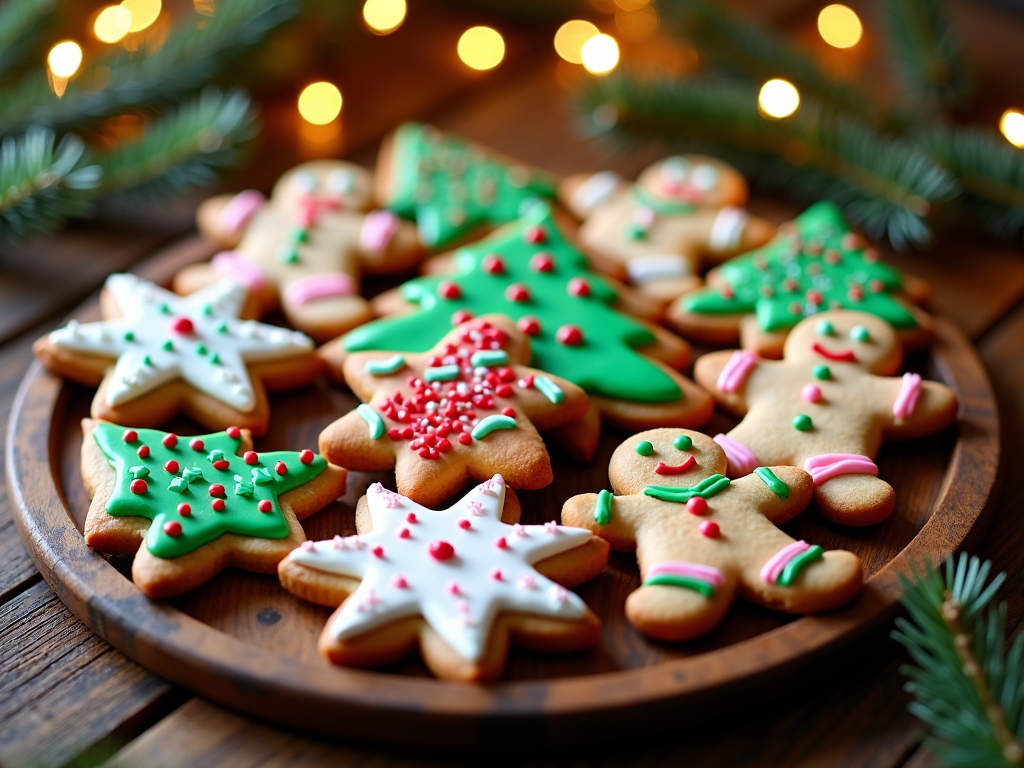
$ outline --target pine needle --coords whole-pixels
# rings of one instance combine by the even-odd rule
[[[46,25],[46,18],[53,10],[55,0],[11,0],[0,7],[0,75],[4,74],[10,69],[23,63],[25,55],[33,49]]]

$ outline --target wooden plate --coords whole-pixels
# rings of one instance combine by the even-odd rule
[[[768,700],[835,658],[838,651],[893,615],[900,591],[899,575],[908,573],[912,564],[940,561],[975,533],[995,477],[999,448],[996,406],[986,373],[964,334],[940,319],[936,346],[928,355],[909,361],[913,368],[954,388],[962,404],[958,428],[933,438],[885,446],[877,463],[898,494],[897,510],[889,520],[868,529],[841,529],[809,511],[785,526],[789,534],[832,548],[851,549],[863,559],[868,578],[863,594],[845,610],[817,617],[793,618],[738,602],[720,628],[694,643],[666,644],[643,639],[624,619],[622,604],[640,580],[633,555],[615,554],[604,574],[577,591],[603,619],[603,643],[591,652],[555,657],[514,650],[504,682],[489,686],[447,684],[431,679],[416,659],[382,672],[331,668],[316,655],[316,640],[331,611],[304,603],[282,590],[275,578],[228,570],[191,594],[169,602],[150,602],[126,579],[130,558],[105,558],[85,546],[80,531],[89,504],[79,474],[80,419],[87,414],[92,390],[62,382],[35,363],[26,375],[11,415],[7,467],[21,535],[43,576],[68,607],[103,638],[154,673],[228,706],[303,729],[392,743],[468,748],[513,735],[517,746],[592,741],[596,729],[608,729],[621,738],[714,710],[741,692],[745,704]],[[271,432],[257,443],[257,449],[315,447],[319,429],[357,403],[349,392],[324,382],[274,399]],[[521,494],[526,523],[554,519],[568,496],[605,487],[608,457],[625,434],[605,434],[599,455],[589,467],[554,454],[555,483],[545,490]],[[318,539],[353,531],[352,509],[370,481],[394,482],[385,474],[352,473],[345,498],[305,522],[308,537]],[[183,264],[208,255],[206,247],[191,239],[151,262],[142,274],[163,281]],[[82,321],[99,316],[95,300],[75,315]],[[182,435],[204,431],[184,421],[171,426]],[[718,415],[709,429],[728,428],[728,418]]]

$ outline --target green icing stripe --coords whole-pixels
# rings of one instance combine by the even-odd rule
[[[564,398],[564,394],[561,388],[553,381],[549,377],[539,376],[534,379],[534,386],[553,404],[559,404],[563,402]]]
[[[802,570],[810,563],[823,557],[824,549],[818,545],[812,545],[811,547],[795,557],[787,564],[776,582],[782,586],[790,586]]]
[[[384,360],[368,360],[365,364],[364,369],[368,374],[376,376],[384,376],[393,374],[405,366],[406,360],[404,356],[397,354]]]
[[[767,467],[757,467],[754,472],[768,487],[775,495],[784,500],[789,497],[789,487],[785,482],[781,480]]]
[[[682,576],[666,574],[661,574],[649,578],[645,580],[643,586],[652,586],[656,585],[680,587],[690,589],[698,592],[708,599],[713,598],[715,591],[713,586],[703,581],[694,578]]]
[[[460,369],[456,363],[447,365],[430,367],[425,370],[424,377],[428,382],[447,381],[451,381],[458,377]]]
[[[374,440],[380,439],[383,435],[385,430],[385,426],[383,421],[379,414],[372,408],[365,404],[360,404],[356,409],[356,413],[366,422],[368,429],[370,438]]]
[[[667,200],[656,198],[640,185],[634,185],[630,191],[635,201],[642,206],[662,215],[675,215],[690,214],[696,211],[696,205],[683,201]]]
[[[482,419],[473,429],[471,435],[475,440],[481,440],[493,432],[499,430],[511,429],[516,427],[515,419],[501,414],[493,414]]]
[[[503,350],[486,350],[475,352],[471,358],[471,363],[473,367],[489,367],[508,364],[509,360],[507,352]]]
[[[608,524],[611,520],[612,514],[612,504],[613,494],[606,490],[602,489],[598,494],[594,515],[596,523],[603,526]]]
[[[683,503],[696,496],[708,499],[730,486],[731,480],[717,473],[703,480],[695,486],[689,487],[655,486],[646,486],[643,491],[644,495],[668,502]]]

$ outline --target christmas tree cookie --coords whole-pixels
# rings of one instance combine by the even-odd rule
[[[325,341],[373,317],[368,302],[359,295],[361,272],[389,275],[412,268],[424,254],[414,227],[387,210],[367,211],[372,201],[372,180],[367,170],[343,161],[323,160],[302,164],[280,177],[269,201],[253,190],[207,200],[198,210],[199,231],[229,250],[217,254],[211,262],[188,266],[175,278],[174,289],[186,295],[225,277],[246,285],[257,300],[260,315],[281,309],[291,324],[316,339]]]
[[[504,224],[517,219],[525,203],[538,198],[554,198],[556,190],[555,180],[546,173],[501,156],[493,151],[431,126],[406,122],[385,140],[379,156],[377,174],[377,197],[399,215],[416,221],[422,243],[432,249],[444,248],[464,240],[474,232]]]
[[[283,586],[306,600],[337,608],[320,637],[320,652],[332,663],[353,666],[380,666],[398,661],[418,645],[427,667],[442,679],[484,683],[501,676],[512,643],[537,651],[567,652],[594,646],[599,641],[600,622],[580,598],[567,589],[598,575],[607,561],[609,547],[586,530],[564,527],[552,522],[541,525],[520,525],[506,513],[506,485],[498,474],[445,511],[434,511],[374,484],[357,506],[357,536],[305,543],[281,562],[278,570]]]
[[[316,354],[311,340],[303,334],[239,318],[248,295],[243,285],[222,281],[184,298],[132,275],[119,274],[108,277],[100,301],[106,320],[80,324],[74,321],[36,341],[33,351],[51,371],[83,384],[99,386],[90,411],[94,418],[141,426],[159,426],[181,411],[210,429],[236,424],[262,435],[270,418],[266,390],[275,391],[306,385],[323,373],[323,363]]]
[[[582,418],[588,409],[587,396],[580,388],[563,379],[523,365],[531,357],[528,337],[507,317],[495,315],[469,321],[449,331],[430,352],[417,354],[389,351],[348,354],[340,368],[346,382],[365,403],[333,423],[320,434],[320,450],[326,458],[349,468],[367,471],[395,468],[398,492],[428,507],[443,501],[461,489],[468,480],[484,480],[499,472],[513,488],[536,489],[550,484],[552,473],[548,452],[537,430],[552,430]]]
[[[893,512],[895,491],[879,477],[874,459],[883,440],[918,437],[941,431],[956,419],[957,401],[953,391],[941,384],[922,380],[920,375],[908,373],[900,377],[891,376],[901,367],[902,351],[896,332],[884,320],[866,313],[838,310],[820,314],[799,323],[787,337],[783,361],[762,360],[749,351],[717,352],[702,356],[695,365],[695,378],[724,408],[744,418],[730,433],[716,436],[728,457],[730,477],[750,473],[758,464],[786,464],[805,468],[813,478],[815,503],[824,516],[841,524],[859,526],[876,523]]]
[[[134,554],[132,580],[150,598],[167,598],[192,590],[228,566],[263,573],[273,573],[279,561],[306,539],[298,522],[319,510],[344,493],[347,472],[308,450],[255,453],[249,432],[232,426],[223,432],[189,438],[150,429],[126,428],[103,421],[83,420],[82,475],[92,499],[83,532],[88,546],[109,554]]]
[[[787,332],[804,318],[826,310],[843,308],[875,314],[895,327],[906,349],[918,349],[929,344],[933,335],[932,319],[908,300],[924,300],[928,287],[880,261],[876,250],[850,229],[837,206],[828,202],[817,203],[787,225],[780,227],[778,236],[764,247],[730,260],[708,275],[709,287],[689,294],[671,305],[665,315],[670,325],[688,338],[707,343],[728,344],[740,339],[740,346],[766,357],[780,357]]]
[[[588,419],[587,439],[596,441],[600,414],[616,426],[631,429],[665,425],[698,426],[711,417],[712,405],[709,396],[674,369],[687,364],[688,345],[668,332],[615,310],[617,294],[610,285],[591,271],[584,255],[557,230],[548,205],[537,202],[516,222],[497,231],[491,237],[455,252],[456,271],[448,275],[434,275],[407,282],[400,291],[406,313],[365,324],[323,350],[333,369],[345,353],[373,350],[424,351],[436,344],[455,323],[493,312],[511,317],[530,338],[532,366],[575,383],[589,394],[594,416]]]
[[[791,466],[760,467],[748,477],[730,481],[724,474],[728,462],[722,448],[702,433],[659,428],[635,435],[617,447],[608,471],[615,493],[582,494],[569,499],[562,509],[563,524],[587,528],[608,542],[613,550],[636,552],[642,585],[626,599],[626,617],[640,632],[661,640],[676,641],[694,638],[709,632],[722,621],[737,595],[763,606],[791,613],[804,614],[831,610],[852,600],[862,588],[862,566],[857,556],[847,551],[824,551],[822,547],[795,540],[776,527],[799,513],[809,504],[813,483],[806,472]]]
[[[559,198],[582,221],[578,237],[597,267],[613,277],[627,279],[651,300],[663,305],[702,284],[698,276],[703,262],[721,260],[763,245],[774,235],[775,227],[766,221],[751,216],[741,208],[747,200],[747,183],[735,169],[717,159],[695,155],[668,157],[647,168],[633,185],[610,171],[568,177],[559,186]]]

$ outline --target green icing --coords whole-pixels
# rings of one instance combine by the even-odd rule
[[[519,221],[484,240],[457,251],[455,274],[417,278],[401,287],[404,298],[419,306],[420,311],[374,321],[351,331],[341,342],[348,351],[387,350],[421,352],[431,349],[451,328],[453,312],[466,309],[475,316],[497,312],[518,320],[526,315],[538,318],[540,333],[531,337],[532,365],[575,383],[589,393],[631,402],[674,402],[684,396],[675,381],[659,367],[632,348],[654,343],[654,333],[609,306],[617,297],[613,289],[590,270],[586,258],[557,230],[548,205],[534,204]],[[556,331],[565,324],[581,328],[584,342],[573,347],[556,341]],[[530,259],[540,250],[551,255],[555,268],[544,273],[530,268]],[[506,298],[505,291],[513,282],[527,286],[531,299],[519,303]],[[567,290],[570,279],[584,277],[590,288],[589,296],[571,296]],[[490,274],[481,265],[490,254],[498,254],[506,265],[501,274]],[[442,281],[457,283],[461,295],[456,299],[443,299],[436,290]],[[546,236],[544,244],[528,244],[523,234],[539,226]]]
[[[697,496],[708,499],[727,488],[732,481],[718,473],[703,480],[696,485],[691,487],[657,486],[646,486],[643,491],[644,495],[665,501],[677,503],[684,503]]]
[[[775,495],[784,500],[788,498],[790,490],[788,485],[774,474],[768,467],[757,467],[754,472],[768,487]]]
[[[864,244],[856,239],[837,206],[828,202],[819,202],[792,221],[792,230],[780,234],[765,246],[725,262],[720,268],[720,274],[732,295],[724,295],[720,288],[709,288],[690,294],[682,299],[684,309],[699,314],[755,313],[760,327],[768,332],[788,329],[810,314],[832,308],[859,310],[879,316],[898,328],[912,328],[918,325],[913,315],[891,295],[902,287],[902,277],[896,269],[879,261],[866,258]],[[815,305],[807,297],[812,290],[820,293],[822,301]]]
[[[561,404],[564,400],[564,393],[560,387],[553,381],[549,378],[544,376],[537,376],[534,382],[534,386],[553,404]]]
[[[598,525],[606,525],[611,521],[612,515],[612,504],[613,496],[609,491],[602,489],[598,495],[594,513],[595,521]]]
[[[539,198],[554,198],[556,191],[555,179],[521,165],[509,164],[482,147],[427,125],[407,122],[398,128],[393,139],[391,165],[392,200],[389,207],[401,216],[416,220],[422,242],[431,248],[445,247],[483,224],[496,226],[513,221],[519,216],[524,202]]]
[[[187,554],[227,533],[278,540],[288,536],[289,528],[278,501],[280,495],[306,484],[323,472],[328,464],[318,454],[308,466],[300,462],[298,452],[280,451],[259,454],[259,465],[247,465],[241,456],[235,455],[241,443],[222,432],[200,436],[205,452],[192,450],[186,440],[180,438],[174,448],[165,447],[161,441],[167,433],[151,429],[137,429],[138,440],[130,444],[123,440],[124,427],[99,422],[93,430],[93,437],[117,474],[114,489],[105,509],[112,516],[141,516],[152,521],[144,544],[154,556],[169,559]],[[212,509],[208,485],[220,483],[226,490],[224,511],[217,512]],[[223,470],[214,469],[205,449],[221,451],[230,466]],[[271,479],[255,488],[240,480],[255,474],[259,469]],[[132,474],[146,481],[148,488],[143,494],[131,493]],[[172,521],[181,524],[182,534],[176,537],[164,533],[164,524]],[[163,468],[168,460],[179,462],[179,475],[172,475]],[[282,461],[288,469],[285,475],[270,472],[265,468],[274,466]],[[176,510],[182,502],[191,506],[191,516],[181,516]],[[260,500],[270,500],[272,511],[262,513],[257,506]],[[142,460],[136,453],[140,445],[149,446],[150,454]]]
[[[508,416],[499,414],[492,414],[479,421],[472,431],[471,435],[474,440],[482,440],[495,431],[501,430],[512,429],[516,427],[516,423],[514,419]]]
[[[705,582],[695,578],[671,574],[660,574],[649,578],[644,582],[644,586],[653,586],[657,585],[678,587],[690,589],[698,592],[709,599],[713,598],[715,591],[714,586]]]
[[[823,557],[824,551],[822,547],[817,545],[812,545],[811,547],[793,558],[786,566],[778,578],[777,583],[781,586],[790,586],[804,568],[811,563]]]

